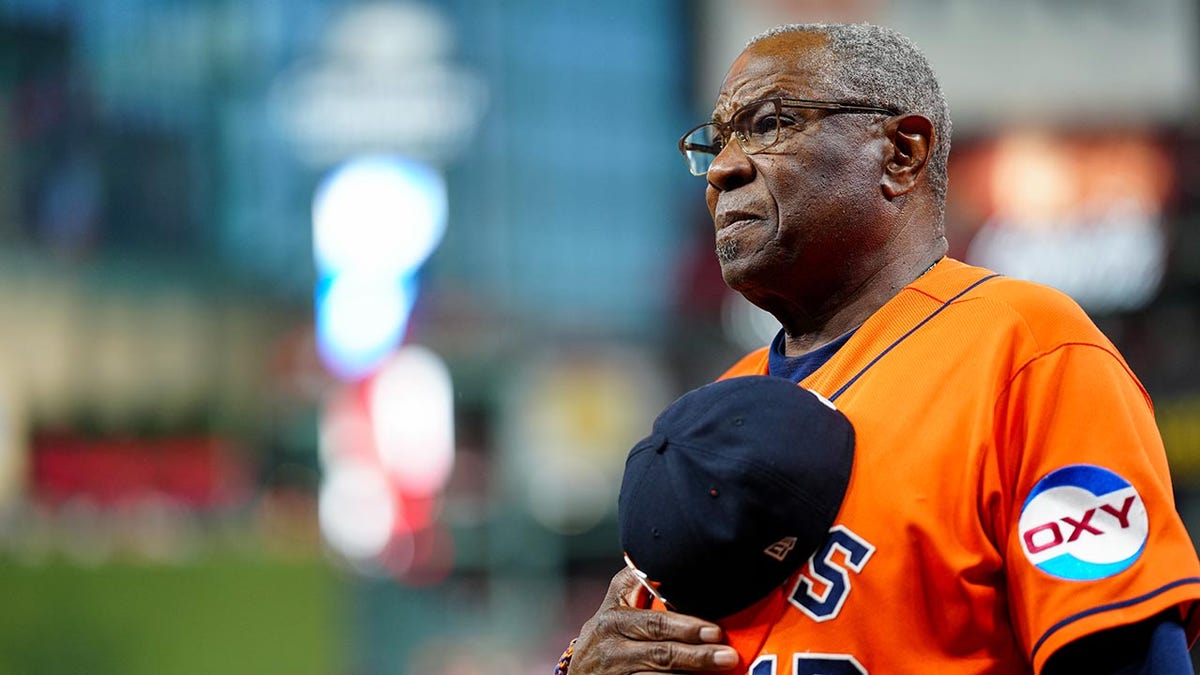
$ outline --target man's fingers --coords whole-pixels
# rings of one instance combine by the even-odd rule
[[[610,650],[599,669],[589,672],[650,674],[675,673],[699,673],[730,669],[738,664],[739,658],[736,652],[730,647],[722,645],[686,645],[678,643],[628,643]]]
[[[717,625],[689,615],[643,608],[649,605],[648,595],[636,577],[626,570],[614,575],[602,607],[584,626],[576,645],[571,671],[579,670],[580,675],[612,675],[632,673],[699,672],[729,669],[737,665],[738,657],[733,649],[721,643],[722,633]]]
[[[572,661],[571,668],[582,666],[580,673],[607,675],[681,673],[698,673],[729,670],[738,664],[739,658],[735,650],[725,645],[688,645],[676,643],[603,643],[597,653],[577,654],[578,662]]]
[[[639,610],[630,608],[616,614],[617,630],[623,635],[634,640],[654,642],[679,642],[692,644],[717,643],[721,641],[721,631],[716,625],[691,616],[672,612],[649,610]]]
[[[635,661],[642,670],[634,672],[656,673],[671,672],[702,672],[728,669],[737,665],[739,658],[735,650],[730,647],[722,645],[690,645],[666,642],[668,643],[645,643]]]
[[[667,642],[650,644],[648,667],[661,672],[668,669],[693,670],[711,670],[715,668],[730,668],[738,663],[738,654],[729,646],[695,646]]]

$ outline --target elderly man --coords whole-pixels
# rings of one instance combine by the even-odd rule
[[[1147,394],[1115,349],[1072,301],[1057,292],[947,259],[943,224],[950,125],[940,88],[926,60],[904,36],[873,26],[807,25],[778,27],[752,40],[728,71],[711,118],[679,141],[692,173],[705,177],[718,257],[726,283],[778,319],[783,328],[773,344],[746,356],[723,376],[768,374],[791,379],[835,402],[855,426],[857,446],[850,486],[827,541],[783,587],[789,603],[750,666],[750,674],[851,673],[1191,672],[1187,645],[1199,633],[1200,563],[1175,509],[1166,461]],[[573,675],[721,671],[739,662],[717,624],[673,612],[652,611],[633,571],[616,574],[607,597],[559,666]]]

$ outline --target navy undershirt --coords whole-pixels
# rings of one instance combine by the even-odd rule
[[[785,342],[785,332],[781,329],[772,342],[768,357],[768,375],[785,378],[798,383],[810,375],[823,365],[851,338],[854,330],[840,336],[831,342],[811,352],[795,357],[786,357],[784,352]]]

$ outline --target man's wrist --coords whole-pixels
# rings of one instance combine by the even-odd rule
[[[574,648],[579,638],[574,638],[569,644],[567,648],[562,654],[554,671],[554,675],[567,675],[570,662],[573,656]]]

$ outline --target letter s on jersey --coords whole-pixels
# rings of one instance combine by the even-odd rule
[[[826,585],[819,593],[809,578],[802,573],[789,597],[790,602],[815,621],[822,622],[836,618],[851,590],[851,580],[847,570],[859,573],[875,551],[875,547],[844,526],[836,525],[830,532],[823,546],[815,553],[810,561],[812,576]],[[833,559],[836,551],[842,552],[843,560],[841,564]]]

